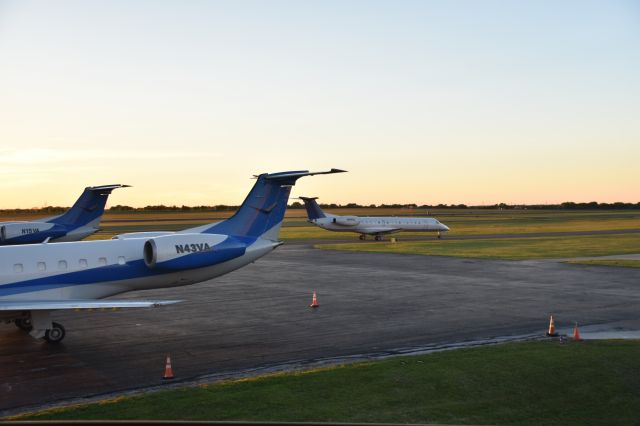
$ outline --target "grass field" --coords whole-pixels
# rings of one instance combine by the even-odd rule
[[[575,212],[557,211],[530,213],[523,211],[504,211],[494,210],[469,212],[462,210],[450,211],[442,210],[435,213],[440,220],[451,228],[450,235],[455,236],[486,235],[495,234],[518,234],[568,232],[602,231],[636,229],[640,229],[640,213],[611,211],[607,212]],[[286,220],[281,235],[284,240],[325,239],[339,239],[358,238],[356,233],[340,233],[328,231],[312,226],[305,222],[291,218]],[[394,211],[382,211],[370,209],[348,213],[363,216],[370,214],[381,215],[393,215]],[[429,238],[435,234],[403,232],[399,237],[418,237]],[[337,210],[336,214],[349,214]],[[428,212],[422,211],[423,216]]]
[[[444,352],[421,356],[397,358],[303,373],[280,375],[149,394],[145,396],[122,399],[109,403],[95,404],[19,418],[25,420],[111,419],[297,421],[430,423],[528,425],[589,425],[636,424],[640,418],[640,341],[594,341],[561,344],[555,341],[508,344]]]
[[[484,210],[456,209],[425,210],[420,209],[336,209],[327,211],[340,215],[379,216],[435,216],[450,227],[452,236],[499,234],[521,234],[547,232],[601,231],[613,230],[640,229],[640,211],[572,211],[554,210],[550,211],[512,210]],[[153,212],[108,212],[104,215],[101,225],[102,230],[90,238],[95,239],[110,238],[114,235],[127,232],[165,230],[175,231],[225,219],[234,213],[223,211],[184,212]],[[329,232],[307,223],[305,209],[287,209],[281,236],[284,240],[325,239],[330,240],[350,238],[357,239],[357,234]],[[24,214],[0,215],[0,221],[19,220],[38,220],[42,215]],[[402,233],[401,236],[410,237],[419,236],[429,238],[430,234],[420,233]]]
[[[548,259],[597,256],[638,253],[640,249],[640,234],[628,234],[624,235],[612,235],[561,237],[521,238],[461,240],[402,241],[397,243],[357,243],[317,244],[316,248],[336,250],[361,251],[409,254],[435,255],[484,258],[515,260],[532,259]]]
[[[329,242],[353,238],[355,244],[337,245],[320,245],[323,248],[473,257],[512,259],[562,258],[616,254],[636,253],[640,251],[639,239],[633,235],[578,237],[563,236],[559,237],[519,239],[513,238],[464,241],[436,241],[434,235],[429,233],[399,233],[398,238],[419,237],[424,241],[403,241],[393,245],[382,243],[374,245],[357,243],[358,234],[327,231],[307,223],[305,209],[288,209],[280,236],[285,241],[298,241],[317,240]],[[337,209],[328,211],[338,214],[347,215],[424,216],[432,214],[451,227],[450,236],[492,235],[499,234],[511,235],[539,233],[640,229],[640,211],[565,211],[497,210],[445,209],[428,211],[420,209],[365,209]],[[154,212],[106,212],[101,225],[101,231],[89,237],[88,240],[107,239],[121,233],[147,231],[175,231],[221,220],[231,216],[233,212],[204,211],[198,212]],[[0,220],[34,220],[40,216],[22,214],[16,216],[4,215]]]
[[[454,236],[500,234],[524,234],[548,232],[600,231],[634,229],[640,229],[640,212],[636,214],[612,212],[604,213],[567,213],[551,212],[544,214],[530,214],[506,215],[496,211],[476,213],[450,213],[437,216],[452,229],[450,235]],[[174,213],[174,215],[161,217],[154,215],[137,220],[129,214],[116,220],[106,217],[102,225],[103,230],[92,238],[108,238],[119,233],[143,230],[164,230],[175,231],[223,219],[224,217],[206,217],[202,215]],[[299,211],[291,210],[297,214],[287,215],[280,235],[283,240],[329,240],[357,239],[357,233],[342,233],[327,231],[309,224],[303,217],[298,217]],[[351,213],[359,215],[376,214],[392,215],[393,211],[365,210]],[[400,233],[400,237],[413,237],[432,238],[433,233]]]
[[[573,264],[578,264],[598,266],[623,267],[640,268],[640,260],[616,259],[601,259],[597,260],[579,260],[567,262]]]

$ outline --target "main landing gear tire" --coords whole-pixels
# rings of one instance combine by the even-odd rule
[[[382,236],[376,235],[375,237],[375,241],[382,241],[383,237],[382,239]]]
[[[44,338],[48,343],[53,344],[57,344],[61,342],[64,338],[66,334],[64,327],[60,323],[52,322],[52,328],[46,331]]]
[[[15,320],[14,323],[19,329],[24,331],[29,333],[32,329],[31,319],[29,318],[21,318]]]
[[[366,235],[362,234],[359,236],[360,241],[361,240],[365,240],[366,239]]]

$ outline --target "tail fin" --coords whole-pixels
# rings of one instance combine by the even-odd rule
[[[301,195],[300,199],[305,203],[305,207],[307,211],[308,219],[310,220],[327,217],[315,200],[318,198],[316,197],[302,197]]]
[[[108,198],[110,194],[113,190],[118,188],[129,187],[129,185],[113,184],[115,185],[107,185],[91,187],[87,187],[72,207],[67,211],[61,215],[49,219],[48,222],[62,225],[73,226],[83,226],[95,221],[99,222],[100,217],[103,215],[105,206]]]
[[[300,177],[323,174],[341,173],[345,170],[331,169],[330,171],[322,172],[294,171],[259,175],[256,182],[237,212],[229,219],[215,224],[200,231],[207,233],[218,233],[238,236],[261,237],[266,239],[277,240],[289,197],[291,188]]]

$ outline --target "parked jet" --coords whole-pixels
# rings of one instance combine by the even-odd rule
[[[436,232],[439,239],[442,232],[450,231],[448,227],[434,218],[406,217],[373,217],[341,216],[325,213],[316,202],[317,197],[298,197],[305,202],[309,223],[310,222],[324,229],[339,232],[355,232],[360,234],[360,240],[366,239],[366,235],[374,235],[376,241],[382,240],[382,235],[385,234],[403,231],[410,231],[414,232],[421,231]]]
[[[335,168],[324,172],[294,171],[259,175],[256,182],[238,211],[230,219],[178,232],[145,232],[122,234],[110,240],[39,244],[0,247],[0,320],[15,323],[19,328],[29,331],[32,336],[53,343],[59,343],[65,336],[64,326],[51,321],[50,311],[74,309],[150,307],[179,302],[175,300],[159,301],[97,300],[128,291],[187,285],[215,278],[251,263],[282,244],[278,237],[291,188],[300,177],[344,172]]]
[[[46,240],[50,242],[78,241],[98,231],[101,218],[104,212],[104,207],[111,192],[116,188],[128,187],[128,185],[115,184],[91,187],[87,187],[72,207],[64,213],[57,216],[41,219],[37,221],[0,222],[0,245],[8,245],[41,243]]]

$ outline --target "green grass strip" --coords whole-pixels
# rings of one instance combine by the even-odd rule
[[[487,239],[470,240],[410,241],[370,243],[319,244],[315,247],[323,249],[411,254],[434,255],[500,259],[514,260],[600,256],[619,254],[628,254],[640,252],[640,234],[625,234],[621,235],[575,236],[527,238]]]
[[[304,373],[278,375],[155,393],[25,417],[20,420],[118,419],[292,421],[371,422],[537,425],[637,424],[640,414],[640,342],[613,340],[561,344],[555,341],[516,343],[444,352],[421,356],[394,358],[377,362],[364,363]]]
[[[566,262],[572,264],[578,264],[599,266],[622,267],[640,268],[640,260],[624,259],[601,259],[597,260],[579,260]]]

